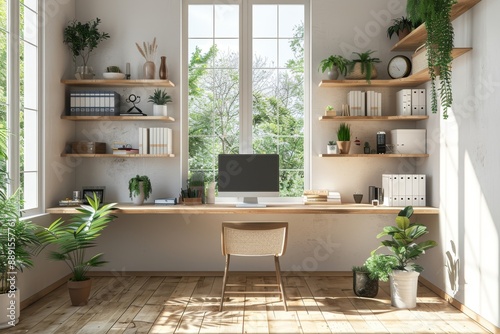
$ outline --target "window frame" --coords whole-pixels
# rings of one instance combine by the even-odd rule
[[[20,22],[20,6],[23,5],[20,0],[9,0],[7,4],[8,26],[8,34],[7,41],[8,45],[7,57],[8,77],[6,82],[7,86],[7,126],[10,134],[7,141],[8,151],[7,169],[9,173],[10,182],[7,188],[7,194],[13,194],[21,185],[21,171],[21,165],[20,161],[21,157],[20,152],[21,145],[20,140],[20,120],[21,104],[22,100],[20,94],[20,58],[21,42],[27,40],[21,39]],[[28,209],[23,209],[23,216],[29,216],[41,214],[44,200],[42,196],[42,165],[43,156],[42,145],[42,120],[41,116],[42,96],[42,77],[43,71],[42,50],[41,52],[43,37],[41,21],[42,9],[42,1],[37,0],[36,15],[37,42],[36,46],[37,50],[37,98],[36,111],[37,117],[36,121],[37,127],[37,172],[37,203],[36,207]]]
[[[192,4],[238,4],[240,8],[240,36],[239,40],[240,50],[245,51],[240,54],[240,108],[250,112],[240,112],[240,153],[252,153],[252,89],[251,85],[252,75],[252,60],[253,56],[252,49],[252,6],[264,4],[281,5],[295,4],[304,5],[304,135],[304,189],[309,189],[311,182],[311,167],[310,110],[311,106],[310,93],[311,88],[310,42],[310,0],[183,0],[182,13],[182,48],[181,65],[182,71],[181,78],[182,82],[181,123],[181,172],[183,181],[188,178],[189,141],[188,91],[188,61],[189,57],[188,50],[188,6]],[[302,197],[280,197],[271,199],[275,202],[294,202],[301,201]]]

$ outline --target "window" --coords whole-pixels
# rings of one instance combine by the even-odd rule
[[[6,167],[10,177],[8,192],[13,193],[18,188],[24,204],[23,211],[35,209],[39,207],[39,117],[39,55],[38,42],[39,38],[38,25],[38,0],[0,0],[0,122],[8,129],[10,134],[7,143],[9,155]]]
[[[221,3],[199,0],[189,0],[188,11],[188,124],[189,158],[188,165],[189,173],[203,173],[206,180],[216,180],[217,156],[221,153],[278,153],[280,157],[280,194],[284,197],[300,197],[304,189],[305,158],[304,127],[306,111],[305,72],[307,0],[274,1],[225,1]]]

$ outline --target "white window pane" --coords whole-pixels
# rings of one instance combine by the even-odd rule
[[[21,0],[20,3],[25,5],[27,7],[36,12],[38,11],[37,8],[38,4],[38,0]]]
[[[31,10],[27,8],[21,7],[21,11],[24,12],[24,20],[20,22],[20,26],[21,38],[31,43],[32,44],[37,45],[37,14]]]
[[[239,5],[216,5],[215,8],[215,37],[230,37],[237,38],[239,34]]]
[[[188,30],[188,34],[190,38],[203,37],[213,37],[213,5],[189,5]]]
[[[231,60],[230,62],[226,61],[224,63],[224,68],[239,68],[239,40],[229,39],[225,39],[221,40],[216,40],[215,42],[217,46],[217,59],[222,59]]]
[[[7,30],[8,24],[7,15],[0,15],[0,29]],[[7,0],[0,0],[0,12],[3,13],[7,13]]]
[[[279,60],[278,67],[283,68],[287,67],[286,66],[288,61],[296,59],[295,58],[295,56],[291,46],[292,39],[281,39],[278,41],[279,45]]]
[[[35,171],[38,169],[37,164],[38,158],[37,154],[38,142],[38,124],[37,120],[38,114],[36,111],[28,110],[24,110],[24,136],[23,140],[24,144],[23,146],[24,152],[24,171]]]
[[[6,83],[7,81],[7,53],[5,52],[0,52],[0,81]],[[7,103],[7,88],[9,88],[5,85],[0,85],[0,103]],[[6,45],[7,45],[7,34],[3,32],[0,32],[0,44],[2,47]]]
[[[23,186],[24,207],[22,208],[25,210],[33,209],[38,207],[38,185],[37,181],[38,177],[38,172],[29,172],[23,174],[24,179]]]
[[[24,67],[24,104],[25,108],[34,109],[38,109],[38,68],[37,53],[38,51],[36,47],[28,43],[24,43],[24,63],[20,65]]]
[[[301,5],[280,5],[279,8],[279,38],[289,38],[294,36],[294,28],[299,25],[304,21],[304,7]]]
[[[254,39],[253,44],[253,59],[254,67],[258,67],[261,68],[266,67],[268,68],[277,66],[277,44],[276,40],[272,39],[271,40],[265,39]]]
[[[277,5],[253,5],[253,38],[273,37],[277,37]]]

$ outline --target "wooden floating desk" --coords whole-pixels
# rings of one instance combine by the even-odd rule
[[[374,206],[367,204],[348,204],[332,205],[328,204],[322,205],[316,204],[312,205],[296,204],[270,204],[266,207],[261,208],[257,207],[235,207],[235,205],[227,204],[184,205],[159,205],[149,204],[137,206],[128,203],[116,205],[116,214],[373,214],[386,214],[397,215],[403,207]],[[47,213],[54,214],[72,214],[77,212],[75,207],[56,207],[47,209]],[[439,209],[432,207],[414,207],[414,214],[431,215],[439,215]]]

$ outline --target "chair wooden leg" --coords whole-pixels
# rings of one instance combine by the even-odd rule
[[[226,284],[227,284],[228,271],[230,260],[230,255],[228,254],[227,253],[226,257],[224,274],[223,279],[222,290],[220,306],[219,311],[222,311],[224,299],[225,297]]]
[[[275,265],[277,282],[279,285],[281,293],[281,297],[284,305],[284,310],[287,311],[288,311],[288,307],[287,306],[285,290],[283,284],[281,276],[281,271],[279,261],[279,257],[275,256],[274,257],[275,261]]]

